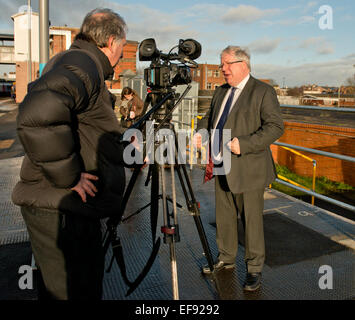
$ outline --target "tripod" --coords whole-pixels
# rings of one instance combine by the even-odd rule
[[[186,168],[185,164],[179,164],[177,159],[180,159],[180,154],[179,146],[176,139],[175,139],[175,153],[171,144],[166,142],[166,135],[160,143],[154,143],[153,153],[157,150],[160,160],[164,159],[164,150],[161,146],[165,143],[168,147],[166,151],[169,159],[174,159],[173,163],[168,164],[171,174],[171,199],[167,194],[167,179],[165,170],[166,162],[162,161],[150,163],[146,185],[151,179],[151,203],[140,209],[130,216],[137,214],[150,205],[151,207],[151,222],[153,249],[150,257],[142,272],[134,282],[130,282],[125,273],[125,268],[123,260],[122,247],[117,232],[117,225],[122,221],[122,216],[132,191],[143,165],[136,165],[124,195],[120,215],[114,218],[109,219],[107,226],[106,240],[104,246],[105,253],[111,243],[114,255],[111,261],[110,268],[115,257],[120,267],[124,280],[131,287],[127,294],[128,295],[138,286],[148,272],[154,261],[160,245],[160,238],[156,240],[156,229],[159,206],[158,201],[162,198],[163,206],[163,225],[160,229],[164,236],[164,243],[169,244],[171,270],[173,295],[174,300],[179,299],[177,267],[176,250],[175,244],[180,241],[179,226],[177,216],[177,206],[181,207],[176,200],[175,169],[183,192],[188,210],[192,214],[209,267],[213,272],[213,260],[207,239],[200,216],[199,204],[196,200]],[[159,129],[170,129],[175,138],[176,133],[170,121],[173,110],[180,102],[192,86],[189,86],[174,105],[174,95],[171,88],[164,97],[161,92],[156,92],[147,97],[146,102],[157,102],[156,105],[139,120],[141,124],[148,119],[151,114],[155,114],[156,124],[155,131],[160,136]],[[172,203],[172,213],[169,213],[169,208],[168,201]],[[161,195],[159,195],[160,185],[161,181]],[[134,127],[140,127],[136,123]],[[155,112],[159,109],[160,112]]]

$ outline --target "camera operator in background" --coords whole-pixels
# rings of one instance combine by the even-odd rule
[[[100,219],[115,215],[120,207],[125,186],[125,175],[123,157],[123,147],[119,140],[124,130],[119,124],[112,108],[112,98],[104,81],[113,76],[114,68],[122,57],[123,48],[126,43],[126,24],[121,16],[109,9],[98,8],[87,14],[77,35],[69,50],[57,54],[46,65],[40,78],[29,84],[28,93],[19,107],[19,114],[17,120],[17,131],[25,152],[20,175],[21,179],[14,188],[12,195],[13,202],[21,207],[21,212],[27,227],[36,264],[43,280],[44,286],[39,286],[39,299],[56,299],[60,300],[77,299],[84,300],[101,299],[104,267],[104,257]]]
[[[125,87],[122,89],[121,98],[122,104],[120,108],[120,112],[122,116],[121,119],[121,125],[124,127],[130,127],[133,123],[137,121],[143,110],[144,103],[143,102],[135,91],[129,87]]]

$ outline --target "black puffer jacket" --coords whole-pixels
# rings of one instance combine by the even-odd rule
[[[107,57],[94,45],[83,40],[76,40],[68,51],[58,54],[48,62],[41,77],[30,84],[28,93],[19,107],[17,126],[18,134],[26,152],[20,173],[21,181],[15,186],[12,196],[13,201],[16,205],[58,210],[93,217],[106,217],[118,212],[125,185],[125,177],[123,163],[123,146],[118,141],[123,131],[119,124],[112,108],[112,97],[105,84],[104,80],[112,76],[113,70]],[[78,194],[70,190],[79,181],[81,172],[87,172],[98,175],[98,192],[95,197],[87,196],[87,203],[83,203]]]

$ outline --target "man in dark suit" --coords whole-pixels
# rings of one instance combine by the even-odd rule
[[[212,158],[214,163],[223,161],[223,154],[220,150],[226,151],[218,132],[229,129],[231,134],[231,140],[226,143],[231,153],[231,164],[229,172],[217,175],[215,170],[216,232],[216,240],[219,252],[218,259],[214,267],[216,271],[235,267],[238,245],[237,222],[238,215],[242,221],[245,232],[245,261],[247,269],[247,275],[244,287],[245,291],[253,291],[259,288],[261,280],[261,274],[265,258],[265,251],[263,225],[264,190],[276,177],[275,167],[269,146],[283,134],[283,122],[277,97],[274,89],[269,85],[254,78],[250,74],[250,55],[240,47],[230,46],[222,51],[220,68],[227,83],[216,89],[211,102],[211,107],[204,117],[199,123],[197,129],[206,129],[211,132],[210,144],[212,151]],[[198,132],[195,137],[196,146],[201,147],[201,136]],[[211,273],[210,267],[203,267],[203,274]]]

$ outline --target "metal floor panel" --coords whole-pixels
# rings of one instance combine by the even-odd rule
[[[184,210],[178,209],[178,216],[181,240],[176,245],[177,266],[180,300],[300,300],[320,299],[325,300],[355,299],[355,223],[273,190],[266,190],[265,195],[265,205],[264,214],[277,213],[348,247],[345,250],[292,264],[274,267],[264,266],[261,289],[254,293],[245,293],[242,288],[246,273],[243,257],[245,248],[240,245],[236,262],[236,269],[231,271],[226,270],[218,273],[216,282],[202,275],[200,270],[206,261],[193,217]],[[105,273],[104,282],[104,300],[169,300],[173,298],[172,291],[169,246],[161,241],[159,253],[149,273],[137,289],[130,296],[124,297],[127,289],[115,262],[110,273]],[[22,158],[0,160],[0,245],[28,241],[28,235],[18,207],[11,204],[11,191],[18,178]],[[128,277],[132,280],[138,275],[148,258],[152,247],[149,214],[149,207],[120,225],[119,232],[123,245]],[[215,241],[214,214],[214,181],[202,185],[203,172],[198,168],[190,173],[195,195],[201,206],[201,217],[213,257],[217,257],[217,249]],[[126,211],[127,216],[150,202],[150,186],[144,187],[146,168],[136,185]],[[333,273],[333,289],[320,289],[319,282],[321,275],[318,269],[324,265],[332,266]],[[185,207],[185,202],[177,180],[177,201]],[[160,208],[157,232],[157,236],[162,238],[160,227],[163,223]],[[111,257],[111,251],[106,258],[107,266]],[[127,169],[127,181],[132,173]]]

